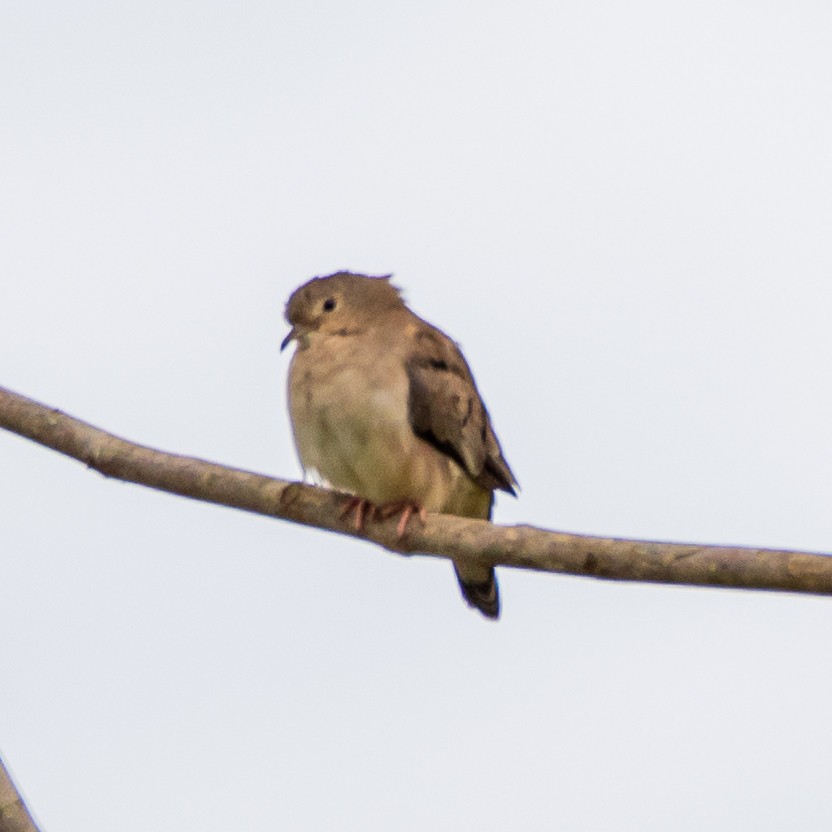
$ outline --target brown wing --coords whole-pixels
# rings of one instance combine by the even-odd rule
[[[515,495],[516,481],[504,457],[466,361],[453,341],[425,323],[417,333],[415,349],[406,362],[409,381],[409,421],[418,436],[458,462],[477,484],[488,490],[500,489]]]

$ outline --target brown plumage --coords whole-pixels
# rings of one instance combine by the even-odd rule
[[[341,272],[309,281],[291,295],[285,313],[292,328],[284,343],[298,342],[289,370],[289,406],[295,441],[303,467],[324,482],[379,507],[404,510],[403,525],[414,509],[490,519],[495,488],[514,494],[515,479],[502,452],[468,366],[458,347],[449,337],[411,312],[389,279]],[[493,569],[454,563],[464,598],[489,618],[499,617],[499,595]]]

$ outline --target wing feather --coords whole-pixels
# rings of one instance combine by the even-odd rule
[[[414,351],[408,356],[406,364],[410,387],[408,407],[410,424],[417,435],[456,461],[478,485],[487,490],[501,489],[515,495],[516,480],[505,459],[467,363],[455,343],[430,325],[424,323],[416,335]]]

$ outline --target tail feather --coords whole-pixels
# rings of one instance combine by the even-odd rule
[[[500,602],[498,586],[494,569],[490,568],[486,570],[479,569],[475,572],[462,574],[458,565],[453,563],[463,597],[469,605],[479,610],[485,617],[496,620],[500,614]]]

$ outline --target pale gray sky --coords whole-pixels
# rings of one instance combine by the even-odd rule
[[[4,3],[0,9],[0,383],[138,442],[280,476],[299,476],[285,409],[282,305],[296,284],[336,268],[395,273],[414,309],[462,343],[523,490],[518,500],[500,497],[495,519],[579,532],[832,551],[832,326],[832,6],[817,2],[578,3],[86,2]],[[14,436],[0,433],[1,626],[0,749],[46,831],[277,830],[828,830],[830,818],[832,599],[627,585],[501,570],[504,616],[495,626],[464,607],[446,561],[396,558],[365,544],[119,484]]]

